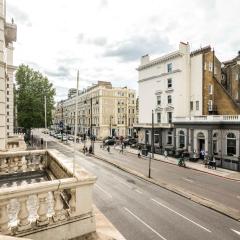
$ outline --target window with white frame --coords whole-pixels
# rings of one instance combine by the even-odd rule
[[[214,101],[210,100],[208,102],[208,110],[211,111],[213,110],[213,102]]]
[[[213,70],[213,63],[211,62],[209,62],[209,71],[212,72]]]
[[[236,80],[239,80],[239,74],[237,72],[236,76]]]
[[[199,110],[199,101],[196,101],[196,110]]]
[[[227,136],[227,155],[230,156],[236,155],[236,137],[234,133],[228,133]]]
[[[168,73],[172,72],[172,63],[168,63],[170,64],[167,64],[167,71]]]
[[[167,97],[167,102],[168,104],[172,104],[172,97],[173,96],[169,95]]]
[[[171,145],[173,142],[173,135],[172,131],[168,131],[167,140],[167,144]]]
[[[161,96],[157,96],[157,105],[160,106],[161,104]]]
[[[168,123],[172,123],[172,112],[169,112],[167,113]]]
[[[161,123],[161,113],[157,113],[157,123]]]
[[[179,148],[184,148],[185,146],[185,134],[183,130],[180,130],[179,133]]]
[[[172,79],[170,78],[168,79],[167,80],[167,86],[168,88],[172,88]]]
[[[213,86],[214,85],[210,84],[208,86],[208,92],[211,96],[213,93]]]

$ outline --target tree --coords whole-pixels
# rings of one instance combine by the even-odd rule
[[[23,127],[26,129],[36,128],[40,128],[45,126],[45,117],[44,102],[44,98],[46,95],[47,105],[47,127],[52,123],[52,111],[54,108],[54,102],[55,90],[53,87],[52,83],[49,82],[48,78],[43,76],[39,71],[35,71],[28,66],[24,65],[20,65],[16,73],[16,92],[15,99],[16,97],[17,114],[17,118],[18,126]]]

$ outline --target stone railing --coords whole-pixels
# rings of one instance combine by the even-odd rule
[[[7,138],[7,150],[10,151],[17,151],[26,150],[27,147],[23,137],[23,135],[19,134],[20,135],[11,136]]]
[[[0,154],[0,175],[4,174],[21,172],[34,171],[43,169],[45,163],[46,165],[47,155],[46,151],[42,150],[38,150],[36,151],[25,151],[13,152],[9,152],[2,154]]]
[[[188,121],[195,122],[205,122],[209,121],[214,122],[239,122],[240,120],[240,115],[202,115],[202,116],[184,117],[177,117],[173,118],[173,123],[182,122],[190,122]]]
[[[4,175],[7,168],[9,172],[28,171],[35,169],[43,169],[50,172],[52,180],[0,189],[0,234],[28,237],[35,239],[69,239],[91,232],[95,231],[95,218],[92,211],[92,191],[96,178],[77,165],[73,174],[73,166],[72,159],[71,161],[57,151],[53,150],[43,151],[25,151],[13,154],[0,154],[2,170],[4,169]],[[63,234],[55,234],[58,228]]]

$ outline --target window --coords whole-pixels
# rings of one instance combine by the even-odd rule
[[[213,72],[212,71],[213,69],[213,65],[210,61],[209,64],[209,71]]]
[[[161,123],[161,113],[157,113],[157,123]]]
[[[161,96],[157,96],[157,105],[161,105]]]
[[[134,109],[132,109],[132,113],[134,114]]]
[[[238,95],[238,91],[236,94],[236,100],[238,100],[239,96]]]
[[[146,144],[149,144],[150,134],[148,130],[146,130],[145,134]]]
[[[185,135],[183,130],[180,130],[179,133],[179,146],[180,148],[184,148],[185,146]]]
[[[171,146],[172,142],[172,137],[173,139],[172,132],[170,131],[168,131],[167,140],[167,144],[170,144]]]
[[[213,93],[213,85],[211,84],[209,84],[208,88],[208,92],[211,96]]]
[[[167,64],[167,71],[168,73],[172,72],[172,63],[168,63],[170,64]]]
[[[199,110],[199,101],[196,101],[196,110]]]
[[[239,80],[239,76],[240,75],[236,74],[236,80]]]
[[[120,113],[120,108],[118,108],[118,113]]]
[[[218,70],[218,69],[215,65],[214,70],[214,74],[217,74]]]
[[[190,101],[190,109],[192,112],[193,108],[193,101]]]
[[[159,143],[159,134],[154,134],[154,143],[157,144]]]
[[[168,123],[172,123],[172,112],[168,112],[167,115],[168,119]]]
[[[234,133],[228,133],[227,136],[227,155],[230,156],[236,155],[236,137]]]
[[[168,104],[172,104],[172,96],[170,95],[168,95],[168,99],[167,100]]]
[[[167,79],[168,87],[168,88],[172,88],[172,79],[170,78],[171,79]]]
[[[205,62],[204,66],[204,70],[207,70],[207,62]]]
[[[213,102],[214,101],[210,100],[208,102],[208,111],[213,111]]]

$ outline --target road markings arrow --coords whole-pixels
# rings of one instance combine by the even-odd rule
[[[232,231],[239,235],[240,235],[240,232],[236,230],[232,229],[231,228]]]

